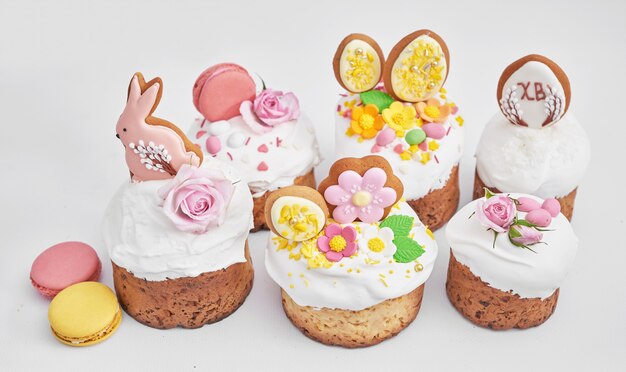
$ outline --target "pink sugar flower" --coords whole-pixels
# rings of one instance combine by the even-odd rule
[[[356,253],[357,245],[355,241],[357,236],[356,229],[352,226],[347,226],[342,228],[339,224],[331,224],[325,228],[325,234],[319,237],[317,241],[317,245],[319,250],[324,253],[326,257],[329,261],[336,262],[340,261],[343,257],[349,257]]]
[[[384,170],[377,168],[371,168],[361,177],[357,172],[350,170],[345,171],[338,176],[338,185],[333,185],[327,188],[323,195],[329,204],[337,206],[333,212],[333,217],[337,222],[344,223],[350,223],[358,219],[367,223],[371,223],[379,221],[382,217],[384,213],[384,209],[392,205],[396,201],[397,197],[396,191],[390,187],[384,187],[387,180],[387,176]]]
[[[495,195],[487,199],[482,199],[477,202],[476,207],[476,214],[480,223],[498,233],[506,232],[513,223],[517,212],[514,201],[506,195]]]

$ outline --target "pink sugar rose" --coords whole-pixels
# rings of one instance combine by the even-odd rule
[[[513,244],[520,246],[528,246],[539,243],[543,239],[543,234],[539,231],[531,227],[526,226],[522,225],[513,225],[510,230],[515,230],[522,236],[512,237],[510,233],[510,239]]]
[[[203,168],[187,165],[183,165],[173,179],[158,190],[158,195],[164,200],[163,205],[164,213],[175,225],[179,230],[200,234],[206,232],[209,228],[219,226],[225,221],[226,210],[234,191],[234,186],[220,170]]]
[[[514,202],[508,196],[500,195],[496,195],[486,199],[479,199],[476,205],[476,213],[477,217],[482,224],[487,227],[498,233],[506,232],[514,221],[516,213],[516,208]]]
[[[241,102],[240,111],[243,119],[254,132],[259,133],[264,133],[270,131],[272,127],[298,118],[300,113],[299,102],[296,96],[290,92],[286,93],[269,89],[265,89],[255,98],[254,102],[248,101]]]

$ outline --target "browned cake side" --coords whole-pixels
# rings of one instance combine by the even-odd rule
[[[253,216],[254,218],[254,227],[250,232],[255,232],[261,230],[269,230],[268,226],[267,226],[264,213],[265,203],[271,192],[267,192],[260,197],[252,199],[254,200]],[[314,173],[314,168],[310,172],[302,176],[297,177],[294,181],[294,185],[307,186],[312,188],[316,188],[316,185]]]
[[[460,195],[458,171],[458,165],[452,169],[451,174],[446,184],[443,188],[437,189],[430,192],[420,199],[414,200],[407,200],[407,202],[415,211],[419,217],[422,223],[429,227],[430,230],[434,231],[441,227],[453,216],[457,209],[459,202]]]
[[[379,343],[396,335],[410,324],[416,317],[421,307],[424,285],[403,296],[388,300],[363,310],[357,311],[324,308],[317,310],[308,306],[298,306],[286,292],[282,290],[282,302],[286,315],[297,328],[310,338],[324,344],[352,348],[371,346]]]
[[[524,329],[540,325],[548,319],[553,313],[557,303],[559,292],[559,288],[549,297],[543,300],[539,298],[522,298],[518,295],[493,288],[472,273],[469,268],[456,260],[451,251],[446,286],[448,298],[457,310],[468,319],[477,325],[488,328],[499,330],[514,328]]]
[[[179,326],[185,328],[195,328],[221,320],[235,311],[244,301],[250,292],[253,284],[254,273],[246,240],[245,252],[246,262],[234,264],[225,269],[213,272],[204,273],[196,277],[188,277],[158,281],[149,281],[136,277],[125,269],[112,263],[115,289],[122,308],[131,316],[138,321],[150,327],[165,329]]]
[[[561,211],[568,220],[572,220],[575,198],[576,198],[577,188],[576,188],[565,196],[561,198],[557,198],[561,206]],[[501,191],[496,188],[486,186],[476,171],[475,174],[475,178],[473,194],[473,199],[477,199],[484,196],[484,189],[485,187],[489,188],[492,192],[497,193],[501,193]]]

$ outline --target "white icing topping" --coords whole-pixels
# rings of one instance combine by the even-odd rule
[[[558,123],[552,126],[540,129],[529,128],[512,125],[499,113],[494,116],[485,128],[477,148],[476,156],[478,173],[482,181],[489,187],[494,187],[503,192],[518,192],[536,195],[543,198],[562,197],[568,194],[577,187],[583,176],[590,160],[590,145],[585,131],[575,118],[568,112]]]
[[[204,160],[202,167],[221,169],[231,181],[236,182],[234,194],[226,212],[226,216],[223,224],[203,234],[188,233],[177,229],[174,224],[163,212],[161,199],[157,196],[157,190],[171,180],[146,181],[137,183],[125,182],[110,202],[103,223],[103,238],[112,261],[132,273],[137,277],[152,281],[158,281],[183,277],[194,277],[206,272],[211,272],[226,268],[233,264],[246,261],[244,254],[245,243],[252,225],[252,212],[253,204],[249,189],[244,184],[234,169],[210,158]]]
[[[494,233],[486,229],[475,216],[470,217],[475,210],[477,201],[474,200],[459,210],[448,223],[446,230],[446,236],[456,260],[468,267],[473,273],[492,287],[506,292],[510,291],[525,298],[548,298],[560,286],[573,262],[578,248],[578,241],[568,220],[561,214],[554,218],[547,231],[543,232],[543,243],[531,246],[537,253],[512,245],[506,233],[498,234],[494,249],[493,244]],[[525,196],[543,203],[542,199],[533,196],[521,194],[510,194],[515,198]],[[518,212],[518,218],[523,219],[526,213]]]
[[[227,130],[220,128],[217,132],[211,128],[213,124],[201,118],[196,119],[188,133],[188,137],[202,148],[205,157],[211,157],[205,145],[207,138],[212,134],[218,137],[222,147],[215,157],[231,164],[238,169],[251,189],[254,197],[260,197],[267,191],[272,191],[282,187],[293,185],[295,178],[308,174],[321,160],[316,137],[312,124],[306,116],[301,114],[298,120],[294,120],[275,126],[269,133],[259,134],[252,132],[240,116],[228,120],[229,126]],[[267,170],[260,170],[259,165],[263,161],[267,166]],[[267,152],[259,152],[259,147],[265,145]],[[222,125],[222,121],[214,123]],[[279,138],[280,145],[276,144]]]
[[[276,235],[271,233],[265,256],[265,265],[270,276],[298,305],[319,308],[344,309],[358,311],[387,300],[407,294],[423,284],[430,276],[437,254],[437,245],[434,239],[429,236],[426,229],[410,206],[406,202],[401,202],[398,209],[394,207],[390,215],[400,214],[414,217],[413,237],[426,251],[416,260],[423,265],[423,271],[415,271],[416,262],[399,263],[390,258],[381,260],[378,264],[365,263],[372,258],[365,252],[359,251],[351,258],[345,258],[329,268],[312,268],[307,270],[307,260],[303,258],[297,261],[289,258],[289,252],[285,249],[277,250],[277,242],[273,239]],[[354,225],[363,226],[362,232],[367,232],[370,225],[357,221]],[[357,241],[364,236],[361,232],[357,238]]]
[[[372,147],[375,143],[375,139],[365,140],[359,143],[356,136],[349,137],[345,134],[350,124],[351,118],[341,116],[336,110],[335,115],[335,159],[340,159],[346,157],[361,157],[369,155],[378,155],[384,157],[391,165],[394,173],[402,182],[404,186],[404,197],[408,200],[416,200],[426,195],[431,191],[444,187],[451,174],[453,167],[458,164],[462,154],[464,139],[462,127],[456,120],[457,115],[450,115],[445,125],[446,130],[451,127],[449,134],[439,141],[439,148],[431,154],[431,160],[424,164],[416,159],[402,160],[393,148],[398,144],[408,146],[404,138],[396,138],[389,144],[376,153],[371,152]],[[340,97],[338,104],[345,111],[345,103],[355,100],[360,103],[359,95],[349,95]],[[444,101],[439,94],[433,97],[444,103]]]

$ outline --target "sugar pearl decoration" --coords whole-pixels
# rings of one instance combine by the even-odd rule
[[[232,148],[236,148],[240,147],[244,144],[246,140],[246,136],[242,133],[240,132],[236,132],[231,134],[228,138],[227,142],[228,146]]]

